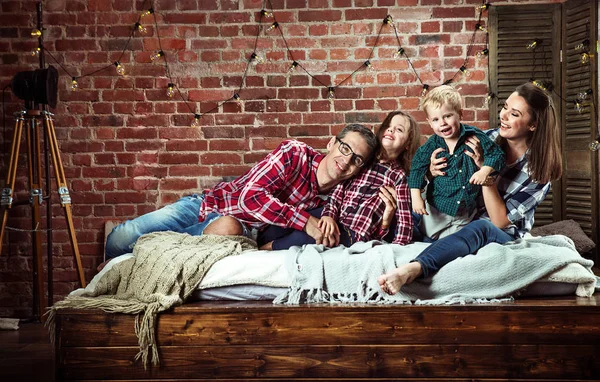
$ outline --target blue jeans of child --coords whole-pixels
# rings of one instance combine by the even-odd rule
[[[203,222],[198,222],[200,207],[204,198],[203,195],[192,195],[186,196],[174,203],[157,210],[125,222],[115,227],[107,237],[106,248],[106,258],[110,259],[127,253],[131,253],[134,245],[138,238],[144,234],[153,232],[166,231],[172,231],[180,233],[187,233],[191,235],[201,235],[206,227],[213,221],[219,218],[221,215],[211,212]],[[245,224],[241,225],[246,229]]]
[[[517,238],[508,234],[491,223],[491,221],[484,219],[478,219],[472,221],[455,233],[435,241],[416,257],[413,261],[418,261],[422,266],[423,277],[427,277],[438,271],[445,265],[451,261],[469,254],[475,254],[479,249],[488,244],[493,242],[503,244]]]

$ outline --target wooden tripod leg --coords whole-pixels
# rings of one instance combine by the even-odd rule
[[[8,172],[7,171],[6,184],[2,191],[0,203],[3,209],[2,223],[0,233],[0,253],[1,255],[6,224],[8,217],[8,211],[12,206],[17,166],[23,127],[23,113],[19,113],[20,115],[16,117],[15,127],[13,133],[13,140],[11,146],[11,153]]]
[[[69,234],[76,262],[79,279],[81,287],[86,287],[86,283],[74,227],[71,208],[71,200],[68,188],[66,183],[66,179],[54,127],[53,121],[47,113],[45,115],[45,126],[47,130],[47,134],[58,187],[58,191],[61,205],[64,208],[69,230]]]
[[[37,316],[41,318],[45,311],[46,306],[42,251],[42,242],[40,212],[43,197],[41,183],[41,164],[39,126],[38,119],[35,117],[40,114],[31,114],[35,111],[28,111],[30,125],[26,130],[28,156],[29,178],[30,200],[32,212],[32,235],[33,259],[35,275],[34,280],[35,289],[37,296]],[[35,313],[35,304],[34,306],[34,315]]]

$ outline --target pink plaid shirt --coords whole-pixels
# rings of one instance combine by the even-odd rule
[[[335,187],[323,211],[322,216],[330,216],[344,226],[351,230],[357,235],[356,241],[380,240],[388,233],[389,229],[382,229],[381,225],[385,204],[378,195],[380,187],[388,184],[396,188],[398,206],[396,211],[397,225],[396,235],[392,243],[404,245],[411,241],[413,227],[410,202],[410,197],[406,173],[396,162],[393,163],[375,163],[369,168],[365,169],[355,177]]]
[[[204,201],[200,209],[199,221],[203,221],[209,213],[214,212],[224,215],[232,216],[251,226],[259,229],[269,225],[274,225],[302,230],[306,224],[310,215],[305,211],[318,207],[323,204],[323,200],[319,197],[317,180],[316,176],[318,165],[325,156],[304,143],[292,140],[288,140],[281,143],[275,150],[240,177],[230,182],[221,182],[212,189],[204,191]]]

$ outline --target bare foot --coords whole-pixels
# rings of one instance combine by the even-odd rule
[[[378,279],[378,283],[383,291],[391,295],[398,293],[403,285],[409,284],[422,274],[421,264],[415,261],[401,266],[386,274],[381,275]]]
[[[110,258],[112,259],[109,259],[100,264],[97,268],[97,272],[99,272],[114,258]]]
[[[266,243],[259,247],[259,250],[272,250],[272,247],[273,241]]]

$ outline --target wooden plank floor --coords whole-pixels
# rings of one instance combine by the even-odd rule
[[[51,344],[49,335],[47,330],[42,323],[20,323],[18,330],[0,330],[0,381],[7,382],[15,382],[19,381],[28,382],[33,381],[46,382],[54,382],[54,348]]]

